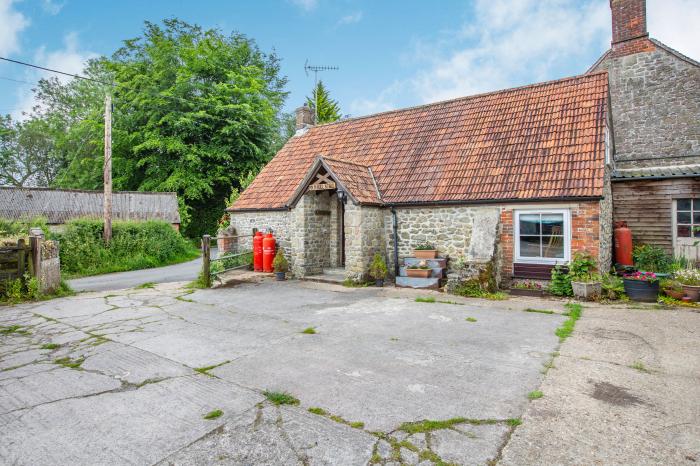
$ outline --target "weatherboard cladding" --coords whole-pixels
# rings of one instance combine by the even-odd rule
[[[71,219],[87,217],[100,218],[103,214],[103,193],[99,191],[69,190],[37,188],[0,187],[0,218],[19,219],[46,217],[49,224],[61,224]],[[163,220],[173,224],[180,224],[177,198],[175,193],[114,192],[112,208],[114,220]]]
[[[371,168],[384,204],[403,203],[492,201],[602,196],[604,168],[604,138],[608,104],[608,82],[606,73],[602,72],[363,117],[312,127],[302,135],[294,137],[280,150],[230,210],[285,209],[317,157],[339,160]],[[367,186],[366,180],[353,189],[346,187],[357,200]]]

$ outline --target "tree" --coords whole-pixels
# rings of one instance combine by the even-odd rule
[[[183,232],[191,237],[214,232],[228,195],[235,189],[239,189],[246,174],[257,171],[270,159],[280,142],[282,131],[282,107],[287,94],[284,90],[287,79],[280,74],[279,60],[274,53],[264,54],[253,40],[236,33],[225,35],[219,30],[204,30],[176,19],[169,19],[160,24],[146,22],[142,36],[124,41],[124,45],[110,58],[91,60],[84,74],[99,81],[114,82],[113,87],[80,79],[63,84],[55,80],[42,81],[37,92],[39,103],[35,116],[46,121],[55,140],[55,150],[66,158],[55,184],[62,187],[101,189],[103,154],[103,101],[105,92],[112,91],[114,104],[112,142],[114,188],[118,190],[173,191],[178,194],[183,218],[191,218],[189,225],[183,225]]]
[[[10,116],[0,117],[0,184],[20,187],[25,186],[51,186],[62,164],[54,150],[53,140],[45,122],[40,119],[30,119],[25,122],[15,122]]]
[[[319,81],[316,87],[313,91],[311,97],[307,97],[307,102],[310,107],[313,108],[318,104],[317,115],[317,124],[327,123],[339,120],[341,116],[339,103],[335,100],[331,99],[329,93],[321,81]]]

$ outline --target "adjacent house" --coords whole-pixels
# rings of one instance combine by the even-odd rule
[[[301,277],[317,274],[328,268],[344,268],[346,277],[356,279],[364,276],[375,252],[386,257],[390,270],[398,271],[398,264],[419,244],[428,241],[453,262],[458,257],[477,269],[492,264],[501,279],[522,278],[549,279],[552,266],[567,263],[575,250],[586,250],[596,257],[604,269],[610,265],[612,213],[608,170],[610,140],[608,79],[606,71],[314,126],[309,107],[297,109],[297,131],[230,208],[232,229],[247,233],[253,228],[272,230],[290,261],[293,273]]]
[[[45,217],[50,227],[58,229],[68,220],[79,218],[103,218],[103,191],[14,187],[0,187],[0,218],[14,220]],[[112,217],[117,220],[162,220],[171,224],[175,229],[179,229],[180,218],[176,193],[168,192],[114,192],[112,202]]]
[[[590,68],[592,73],[608,70],[614,139],[614,168],[612,172],[613,216],[615,221],[625,221],[631,229],[635,242],[661,246],[668,254],[682,255],[695,260],[700,260],[699,248],[695,245],[700,236],[700,63],[649,37],[646,24],[646,2],[642,0],[611,0],[613,31],[612,47]]]

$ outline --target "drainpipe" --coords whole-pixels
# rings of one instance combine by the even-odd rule
[[[398,225],[397,214],[395,208],[391,207],[392,218],[393,228],[393,245],[394,265],[395,277],[399,276],[398,250]]]

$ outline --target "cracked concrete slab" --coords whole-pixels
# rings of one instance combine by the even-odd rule
[[[268,405],[246,413],[225,423],[221,428],[214,431],[159,463],[163,465],[202,465],[215,464],[234,465],[245,464],[268,465],[291,464],[322,465],[365,465],[370,459],[376,438],[368,433],[292,407],[277,407]]]
[[[532,464],[642,464],[646,465],[695,464],[700,460],[700,354],[697,350],[700,339],[700,314],[683,310],[655,310],[613,309],[589,304],[585,309],[573,335],[566,341],[540,389],[545,396],[531,402],[521,425],[517,428],[503,452],[502,465]]]
[[[480,462],[501,448],[503,423],[493,426],[455,426],[452,431],[408,435],[396,430],[403,422],[457,417],[506,419],[520,417],[527,405],[526,394],[542,382],[540,368],[559,343],[553,332],[564,317],[520,312],[517,301],[499,302],[469,300],[463,305],[415,303],[414,294],[391,290],[351,289],[321,284],[263,281],[229,288],[191,291],[172,283],[155,288],[86,294],[39,303],[14,306],[0,313],[3,325],[26,325],[30,335],[0,335],[0,362],[20,365],[0,373],[0,439],[0,458],[11,464],[206,464],[210,462],[272,464],[365,464],[378,454],[384,463],[426,464],[422,456],[454,461]],[[262,390],[288,391],[300,400],[299,406],[276,408],[263,401]],[[223,410],[222,417],[206,421],[203,416],[212,410]],[[229,362],[199,375],[193,369]],[[312,406],[328,411],[323,416],[306,412]],[[63,357],[74,369],[52,363]],[[316,335],[301,334],[306,327],[316,327]],[[349,422],[365,423],[361,428],[350,427]],[[401,440],[413,442],[413,446],[397,445]],[[41,349],[48,342],[59,346]]]
[[[117,464],[151,464],[165,457],[178,447],[189,444],[217,427],[222,422],[204,420],[202,416],[215,408],[232,414],[251,409],[262,397],[250,391],[239,389],[216,379],[197,375],[150,384],[137,389],[79,398],[71,398],[0,416],[0,457],[11,464],[49,465],[62,464],[108,465]]]

